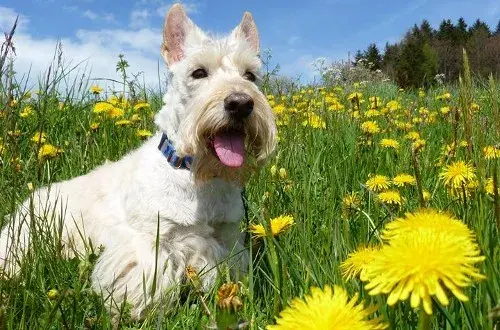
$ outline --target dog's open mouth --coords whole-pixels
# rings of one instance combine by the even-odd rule
[[[214,151],[220,162],[226,166],[233,168],[238,168],[242,166],[244,162],[245,158],[245,133],[241,131],[221,131],[209,139]]]

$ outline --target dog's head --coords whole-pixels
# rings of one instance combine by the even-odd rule
[[[274,117],[266,98],[258,87],[261,62],[259,56],[259,41],[257,28],[250,13],[246,12],[241,22],[227,37],[218,39],[208,36],[187,17],[182,5],[176,4],[167,12],[163,33],[163,43],[161,52],[170,70],[170,83],[164,99],[165,105],[156,118],[156,122],[167,134],[174,144],[180,156],[189,155],[195,158],[191,169],[197,181],[204,181],[216,177],[231,181],[243,183],[253,168],[260,166],[273,151],[276,144],[276,129]]]

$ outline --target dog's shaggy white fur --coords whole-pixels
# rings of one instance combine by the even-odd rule
[[[99,257],[92,275],[92,288],[107,295],[111,313],[125,300],[132,305],[132,318],[142,318],[148,306],[170,291],[169,300],[175,299],[175,285],[183,281],[185,268],[190,265],[200,272],[204,287],[208,288],[214,281],[217,265],[226,258],[244,270],[247,253],[239,253],[244,248],[239,224],[244,214],[241,190],[250,172],[261,164],[275,149],[276,129],[273,114],[266,99],[252,80],[260,68],[258,32],[251,15],[246,12],[241,22],[227,38],[212,39],[191,22],[181,5],[177,4],[168,11],[165,21],[162,52],[170,71],[170,84],[164,99],[164,106],[155,119],[160,131],[146,143],[117,162],[104,164],[86,175],[37,190],[11,217],[11,222],[2,230],[0,238],[0,269],[13,275],[19,268],[19,259],[30,245],[30,239],[38,228],[51,228],[56,231],[60,230],[67,254],[84,253],[90,241],[94,247],[102,245],[105,249]],[[244,135],[245,159],[243,165],[232,167],[225,165],[214,149],[214,140],[219,135],[232,134]],[[189,155],[195,157],[191,171],[172,167],[158,148],[162,133],[167,134],[180,156]],[[225,103],[228,96],[235,93],[243,93],[253,99],[253,110],[246,118],[236,120],[229,115]],[[193,73],[202,68],[201,78]],[[158,252],[156,248],[157,234],[159,238]],[[229,258],[231,254],[238,254],[237,258]]]

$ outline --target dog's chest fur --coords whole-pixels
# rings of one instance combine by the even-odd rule
[[[237,224],[244,217],[244,210],[240,187],[232,183],[217,179],[198,185],[193,182],[191,173],[187,170],[173,168],[157,148],[160,137],[156,135],[139,148],[116,163],[106,164],[86,175],[75,179],[57,184],[52,188],[59,191],[49,196],[58,196],[64,200],[76,191],[80,190],[81,196],[68,198],[67,211],[76,222],[81,222],[94,243],[105,244],[110,238],[101,234],[100,226],[129,226],[142,233],[156,236],[158,229],[161,236],[169,236],[170,232],[180,226],[196,229],[209,235],[214,227],[227,223]],[[40,198],[43,205],[43,193]]]
[[[139,163],[130,180],[131,189],[126,189],[126,200],[124,204],[128,222],[133,226],[137,225],[142,226],[146,215],[155,219],[159,216],[161,221],[170,221],[177,224],[189,226],[232,222],[239,222],[243,216],[243,206],[241,198],[241,188],[232,183],[215,178],[208,182],[198,185],[193,182],[191,173],[187,170],[173,168],[155,147],[159,139],[155,137],[138,151]]]

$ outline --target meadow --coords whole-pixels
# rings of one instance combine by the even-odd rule
[[[247,185],[246,190],[251,237],[248,253],[252,256],[248,275],[237,282],[224,273],[211,292],[199,292],[196,272],[187,270],[183,299],[169,310],[154,305],[144,322],[131,322],[124,304],[117,326],[126,329],[264,328],[275,323],[280,312],[286,309],[288,314],[281,314],[283,322],[290,321],[288,329],[355,329],[354,324],[362,324],[358,329],[492,329],[500,319],[500,207],[498,183],[500,155],[500,89],[494,81],[475,80],[466,66],[461,81],[454,85],[439,85],[427,90],[402,90],[390,82],[357,82],[353,84],[301,86],[283,92],[264,86],[278,123],[279,139],[277,154]],[[2,76],[0,89],[0,219],[7,215],[36,188],[84,174],[106,161],[114,161],[138,146],[155,131],[153,116],[161,107],[161,90],[152,91],[127,83],[126,63],[122,57],[117,68],[125,84],[95,81],[82,76],[67,82],[67,72],[55,65],[34,89],[15,82],[10,74]],[[102,247],[93,247],[85,254],[69,260],[62,257],[59,234],[41,228],[33,235],[33,244],[17,277],[1,276],[0,281],[0,329],[112,329],[111,320],[103,304],[104,297],[90,289],[89,274]],[[242,230],[248,230],[243,219]],[[306,295],[308,304],[301,303]]]

